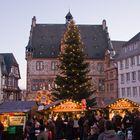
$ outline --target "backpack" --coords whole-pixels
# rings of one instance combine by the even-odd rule
[[[125,138],[125,133],[121,131],[119,131],[118,130],[117,135],[120,140],[124,140]]]

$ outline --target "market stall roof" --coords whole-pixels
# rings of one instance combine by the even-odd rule
[[[114,109],[119,109],[117,108],[122,109],[135,108],[139,108],[140,106],[140,104],[137,103],[128,99],[124,98],[120,98],[115,100],[113,102],[113,99],[110,103],[106,104],[106,108],[107,107]]]
[[[43,107],[39,107],[38,110],[38,111],[51,109],[53,112],[68,112],[77,111],[75,112],[80,111],[84,111],[85,109],[84,107],[83,109],[81,102],[77,102],[71,99],[65,99],[63,100],[58,100],[47,105],[42,108]]]
[[[4,103],[0,104],[0,113],[17,112],[26,112],[30,111],[33,106],[36,106],[36,102],[34,101],[5,101],[7,102],[2,102]]]
[[[51,103],[45,106],[44,109],[45,110],[49,109],[51,107],[58,105],[63,101],[65,100],[58,100],[56,101]]]
[[[128,99],[124,98],[118,98],[114,99],[109,99],[105,100],[100,103],[98,104],[100,105],[97,105],[91,108],[91,110],[100,109],[107,108],[111,108],[115,109],[120,108],[120,109],[131,108],[139,108],[140,106],[140,104],[137,103]]]

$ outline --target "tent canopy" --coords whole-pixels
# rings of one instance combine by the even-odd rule
[[[4,101],[1,105],[0,103],[0,113],[4,113],[15,112],[26,112],[30,111],[33,106],[36,106],[36,102],[34,101],[10,101],[8,102],[7,100],[5,103]]]

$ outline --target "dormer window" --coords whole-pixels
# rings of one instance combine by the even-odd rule
[[[54,50],[53,52],[52,50],[51,55],[54,56],[55,54]]]
[[[11,67],[11,73],[14,73],[14,67]]]

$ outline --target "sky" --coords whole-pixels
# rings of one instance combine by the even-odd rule
[[[19,87],[22,89],[26,89],[26,67],[25,52],[25,48],[27,45],[29,39],[29,35],[31,27],[31,21],[33,16],[36,16],[37,24],[47,24],[51,23],[56,24],[65,24],[65,17],[69,10],[73,16],[76,24],[88,24],[95,25],[102,24],[102,20],[105,19],[107,23],[109,33],[111,40],[127,41],[130,39],[140,31],[140,7],[139,9],[140,4],[140,0],[0,0],[0,53],[12,53],[16,59],[19,66],[21,78],[19,81]]]

